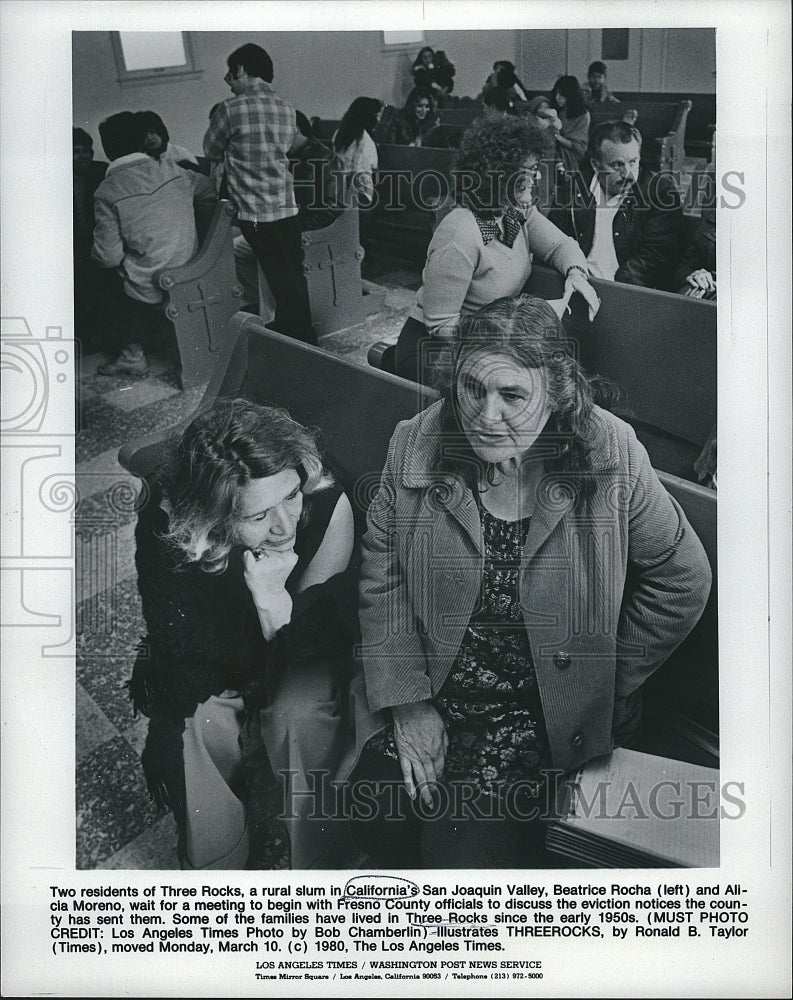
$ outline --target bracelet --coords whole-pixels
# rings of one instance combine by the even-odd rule
[[[579,265],[571,265],[565,273],[565,278],[569,277],[570,273],[573,271],[578,271],[582,273],[587,280],[589,279],[589,272]]]

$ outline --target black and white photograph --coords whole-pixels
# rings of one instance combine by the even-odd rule
[[[772,81],[790,78],[789,8],[772,0],[754,5],[507,4],[208,3],[3,4],[3,758],[3,994],[194,996],[415,991],[438,996],[581,992],[570,963],[592,963],[586,995],[784,996],[790,987],[790,336],[790,195],[778,165],[790,157],[790,101]]]

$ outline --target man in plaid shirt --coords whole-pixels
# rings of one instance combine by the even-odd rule
[[[301,232],[287,157],[307,142],[297,127],[295,110],[275,93],[272,87],[273,65],[267,51],[254,44],[245,44],[227,58],[228,71],[224,78],[235,95],[215,107],[203,142],[204,152],[209,159],[224,165],[230,199],[236,207],[239,227],[260,263],[276,302],[276,311],[271,327],[279,332],[313,344],[317,342],[312,326],[300,238]]]

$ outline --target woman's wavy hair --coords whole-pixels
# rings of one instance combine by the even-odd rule
[[[241,491],[250,481],[275,475],[293,468],[299,475],[303,493],[308,495],[329,487],[333,480],[323,466],[315,433],[292,419],[286,410],[239,399],[218,400],[209,411],[196,418],[185,430],[162,476],[163,495],[169,518],[169,528],[164,538],[183,555],[186,563],[198,563],[204,571],[214,574],[225,571],[234,539],[235,523]]]
[[[377,124],[377,117],[384,104],[379,99],[367,97],[358,97],[353,101],[341,120],[334,142],[334,148],[336,152],[343,152],[352,144],[361,139],[364,131],[373,132]]]
[[[496,469],[476,456],[466,438],[459,417],[458,382],[462,364],[475,352],[483,352],[483,363],[488,357],[505,356],[526,369],[544,370],[551,415],[534,446],[544,455],[547,470],[564,477],[579,497],[589,495],[594,489],[591,454],[594,443],[594,430],[591,419],[593,404],[611,410],[621,397],[619,391],[604,379],[587,375],[574,356],[574,348],[548,301],[532,295],[524,295],[499,299],[461,320],[457,329],[452,363],[445,370],[443,390],[442,427],[447,440],[460,442],[461,447],[446,448],[447,456],[441,460],[441,471],[459,474],[473,491],[483,482],[493,485],[496,481]]]
[[[552,142],[547,131],[528,118],[486,113],[472,123],[463,135],[453,168],[457,181],[455,185],[457,203],[474,211],[484,219],[500,215],[508,204],[508,196],[520,175],[525,162],[531,155],[543,159],[552,156]]]
[[[587,110],[582,90],[576,76],[564,75],[558,78],[552,87],[552,95],[554,102],[558,93],[564,96],[566,100],[564,111],[566,117],[571,119],[579,117]]]
[[[429,120],[434,121],[437,117],[438,102],[436,96],[428,87],[420,86],[416,86],[409,93],[402,111],[407,115],[412,118],[415,107],[419,100],[427,100],[430,106],[425,122]]]

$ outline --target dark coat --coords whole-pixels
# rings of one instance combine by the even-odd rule
[[[624,198],[613,220],[613,240],[619,267],[615,277],[616,282],[673,291],[674,270],[679,258],[683,219],[680,197],[676,184],[670,174],[653,172],[642,166],[638,179]],[[590,253],[594,239],[596,211],[594,197],[589,190],[593,175],[591,168],[572,178],[557,194],[557,205],[549,214],[548,218],[568,235],[575,238],[586,256]]]

